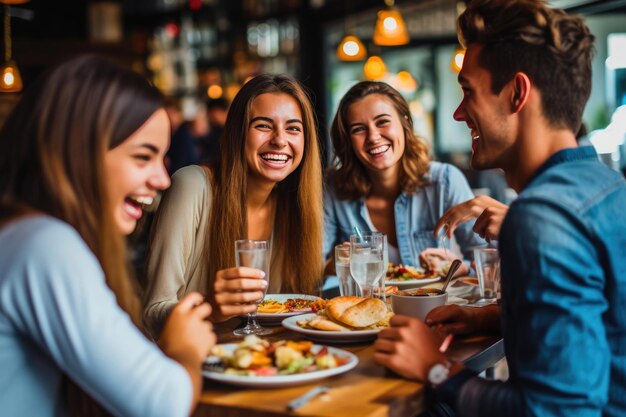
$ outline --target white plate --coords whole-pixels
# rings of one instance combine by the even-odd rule
[[[305,314],[311,312],[310,307],[309,309],[292,312],[282,313],[257,313],[257,320],[261,325],[272,326],[278,326],[285,318],[297,315]],[[310,300],[316,300],[320,297],[310,295],[300,294],[267,294],[263,299],[272,299],[281,303],[289,299],[300,298]]]
[[[313,382],[328,377],[344,373],[354,368],[358,363],[358,358],[353,354],[344,350],[332,347],[328,347],[329,353],[333,354],[339,357],[346,357],[350,360],[345,364],[335,368],[306,373],[286,375],[268,376],[246,376],[225,374],[206,370],[202,371],[204,376],[210,379],[233,385],[261,388],[272,388],[288,386]],[[221,345],[226,353],[230,353],[238,346],[235,343]],[[319,345],[312,345],[312,351],[316,352],[324,346]]]
[[[432,278],[417,279],[407,280],[391,280],[387,279],[385,282],[387,286],[394,285],[400,288],[413,288],[420,287],[424,285],[440,281],[441,277],[439,276]]]
[[[297,321],[308,320],[317,315],[314,313],[292,317],[283,320],[282,325],[288,329],[304,335],[308,338],[315,341],[319,341],[327,343],[350,343],[367,341],[375,339],[380,329],[371,330],[339,331],[326,331],[302,328],[297,323]]]

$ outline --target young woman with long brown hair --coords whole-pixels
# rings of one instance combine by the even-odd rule
[[[220,321],[256,310],[254,302],[262,297],[265,283],[257,269],[235,267],[234,242],[239,239],[271,240],[271,259],[268,292],[309,292],[317,290],[321,277],[322,241],[322,175],[314,112],[308,96],[297,81],[285,75],[260,75],[246,83],[234,99],[229,111],[220,145],[221,155],[217,164],[209,167],[192,166],[181,169],[172,177],[172,186],[162,200],[153,226],[146,274],[150,281],[143,317],[155,336],[171,309],[183,294],[193,290],[206,294],[213,308],[212,319]]]
[[[448,209],[473,197],[471,190],[463,174],[452,165],[430,161],[428,146],[413,133],[413,123],[407,102],[395,89],[383,82],[364,81],[356,84],[341,99],[331,130],[332,141],[336,158],[327,173],[328,192],[325,198],[324,255],[331,256],[334,245],[348,240],[357,225],[362,231],[380,231],[388,236],[389,262],[408,265],[430,262],[424,255],[428,254],[443,261],[459,256],[449,251],[439,250],[434,231],[438,220]],[[472,231],[473,221],[455,228],[454,235],[464,255],[468,260],[472,247],[485,245],[484,241]],[[468,261],[464,267],[456,274],[468,273]]]
[[[0,347],[0,408],[5,415],[53,416],[77,412],[90,415],[99,408],[77,408],[79,404],[95,404],[70,386],[78,387],[114,415],[189,415],[201,394],[201,364],[216,339],[206,319],[211,309],[197,292],[184,299],[166,324],[159,343],[162,351],[142,334],[130,319],[138,320],[139,301],[128,273],[124,236],[132,232],[142,214],[141,206],[170,184],[162,160],[169,143],[169,124],[159,93],[140,76],[93,56],[77,58],[57,66],[25,92],[0,132]]]

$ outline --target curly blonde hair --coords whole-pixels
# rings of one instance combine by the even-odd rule
[[[563,10],[548,8],[543,0],[473,0],[458,18],[457,29],[460,42],[466,46],[477,44],[484,45],[479,61],[481,66],[492,73],[492,92],[499,93],[506,83],[510,81],[517,72],[524,72],[540,92],[544,115],[554,128],[567,128],[576,133],[579,129],[585,104],[591,92],[591,61],[594,51],[593,43],[594,37],[580,16],[568,16]]]
[[[425,175],[428,171],[430,162],[428,146],[418,137],[413,132],[413,122],[407,101],[394,89],[384,82],[364,81],[356,84],[345,94],[341,100],[331,128],[331,135],[335,158],[326,174],[327,184],[331,184],[335,192],[339,198],[353,200],[369,195],[372,187],[371,180],[364,165],[357,157],[352,145],[347,117],[348,110],[351,105],[369,95],[376,94],[383,96],[389,99],[397,112],[401,122],[405,137],[405,150],[401,160],[400,181],[400,188],[407,193],[413,193],[420,187],[428,183]]]

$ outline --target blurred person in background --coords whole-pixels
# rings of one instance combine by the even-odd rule
[[[207,136],[201,141],[201,161],[211,164],[215,163],[219,157],[220,153],[220,141],[226,121],[228,113],[228,101],[223,98],[218,99],[210,99],[206,101],[206,112],[209,125],[209,131]]]
[[[476,169],[503,168],[509,184],[520,194],[507,211],[498,234],[502,276],[500,304],[478,309],[446,306],[432,310],[424,322],[398,315],[391,320],[392,327],[379,332],[374,360],[406,377],[430,383],[430,398],[437,401],[433,410],[449,416],[455,411],[462,416],[622,416],[626,414],[626,249],[626,218],[622,215],[626,202],[626,182],[620,174],[601,163],[593,147],[578,147],[576,139],[584,107],[591,91],[591,62],[594,38],[581,18],[549,7],[541,0],[473,0],[458,19],[460,41],[468,47],[459,79],[464,95],[454,119],[466,122],[472,133],[472,167]],[[502,331],[510,376],[507,382],[483,380],[460,364],[451,362],[438,349],[439,341],[428,325],[446,332],[471,333],[480,330]]]
[[[152,228],[147,265],[148,289],[144,305],[144,319],[153,335],[158,335],[167,318],[182,296],[192,290],[205,294],[213,307],[212,320],[221,321],[255,311],[264,289],[271,293],[289,292],[298,293],[315,293],[320,285],[322,264],[322,185],[321,162],[314,112],[309,97],[298,81],[286,75],[260,75],[247,82],[235,97],[228,114],[224,130],[220,157],[215,164],[204,166],[195,165],[182,169],[172,177],[172,186],[165,194],[161,202]],[[271,240],[271,255],[269,285],[263,278],[263,270],[235,266],[234,242],[240,239]]]
[[[73,59],[49,71],[26,91],[0,132],[0,328],[0,411],[7,416],[99,415],[104,410],[118,416],[188,416],[194,409],[202,389],[201,365],[216,340],[210,323],[206,320],[211,310],[198,293],[188,294],[173,311],[156,346],[134,325],[140,321],[140,304],[127,267],[125,237],[133,231],[142,213],[142,206],[171,183],[162,161],[169,144],[170,127],[160,93],[140,76],[92,55]]]
[[[172,127],[171,145],[166,155],[165,159],[168,172],[170,176],[179,169],[186,166],[199,163],[201,160],[200,144],[202,143],[209,131],[207,118],[204,112],[200,110],[197,111],[195,117],[191,120],[186,121],[179,107],[178,100],[170,98],[167,103],[166,109],[168,113]]]

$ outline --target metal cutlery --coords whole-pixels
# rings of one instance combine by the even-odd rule
[[[295,411],[295,410],[304,406],[316,396],[323,393],[327,392],[331,387],[325,385],[321,385],[313,388],[302,395],[293,400],[286,406],[289,411]]]
[[[443,285],[441,291],[442,295],[446,291],[447,287],[451,281],[454,274],[460,266],[462,262],[461,260],[457,259],[455,259],[450,266],[450,267],[445,278],[444,284]]]

